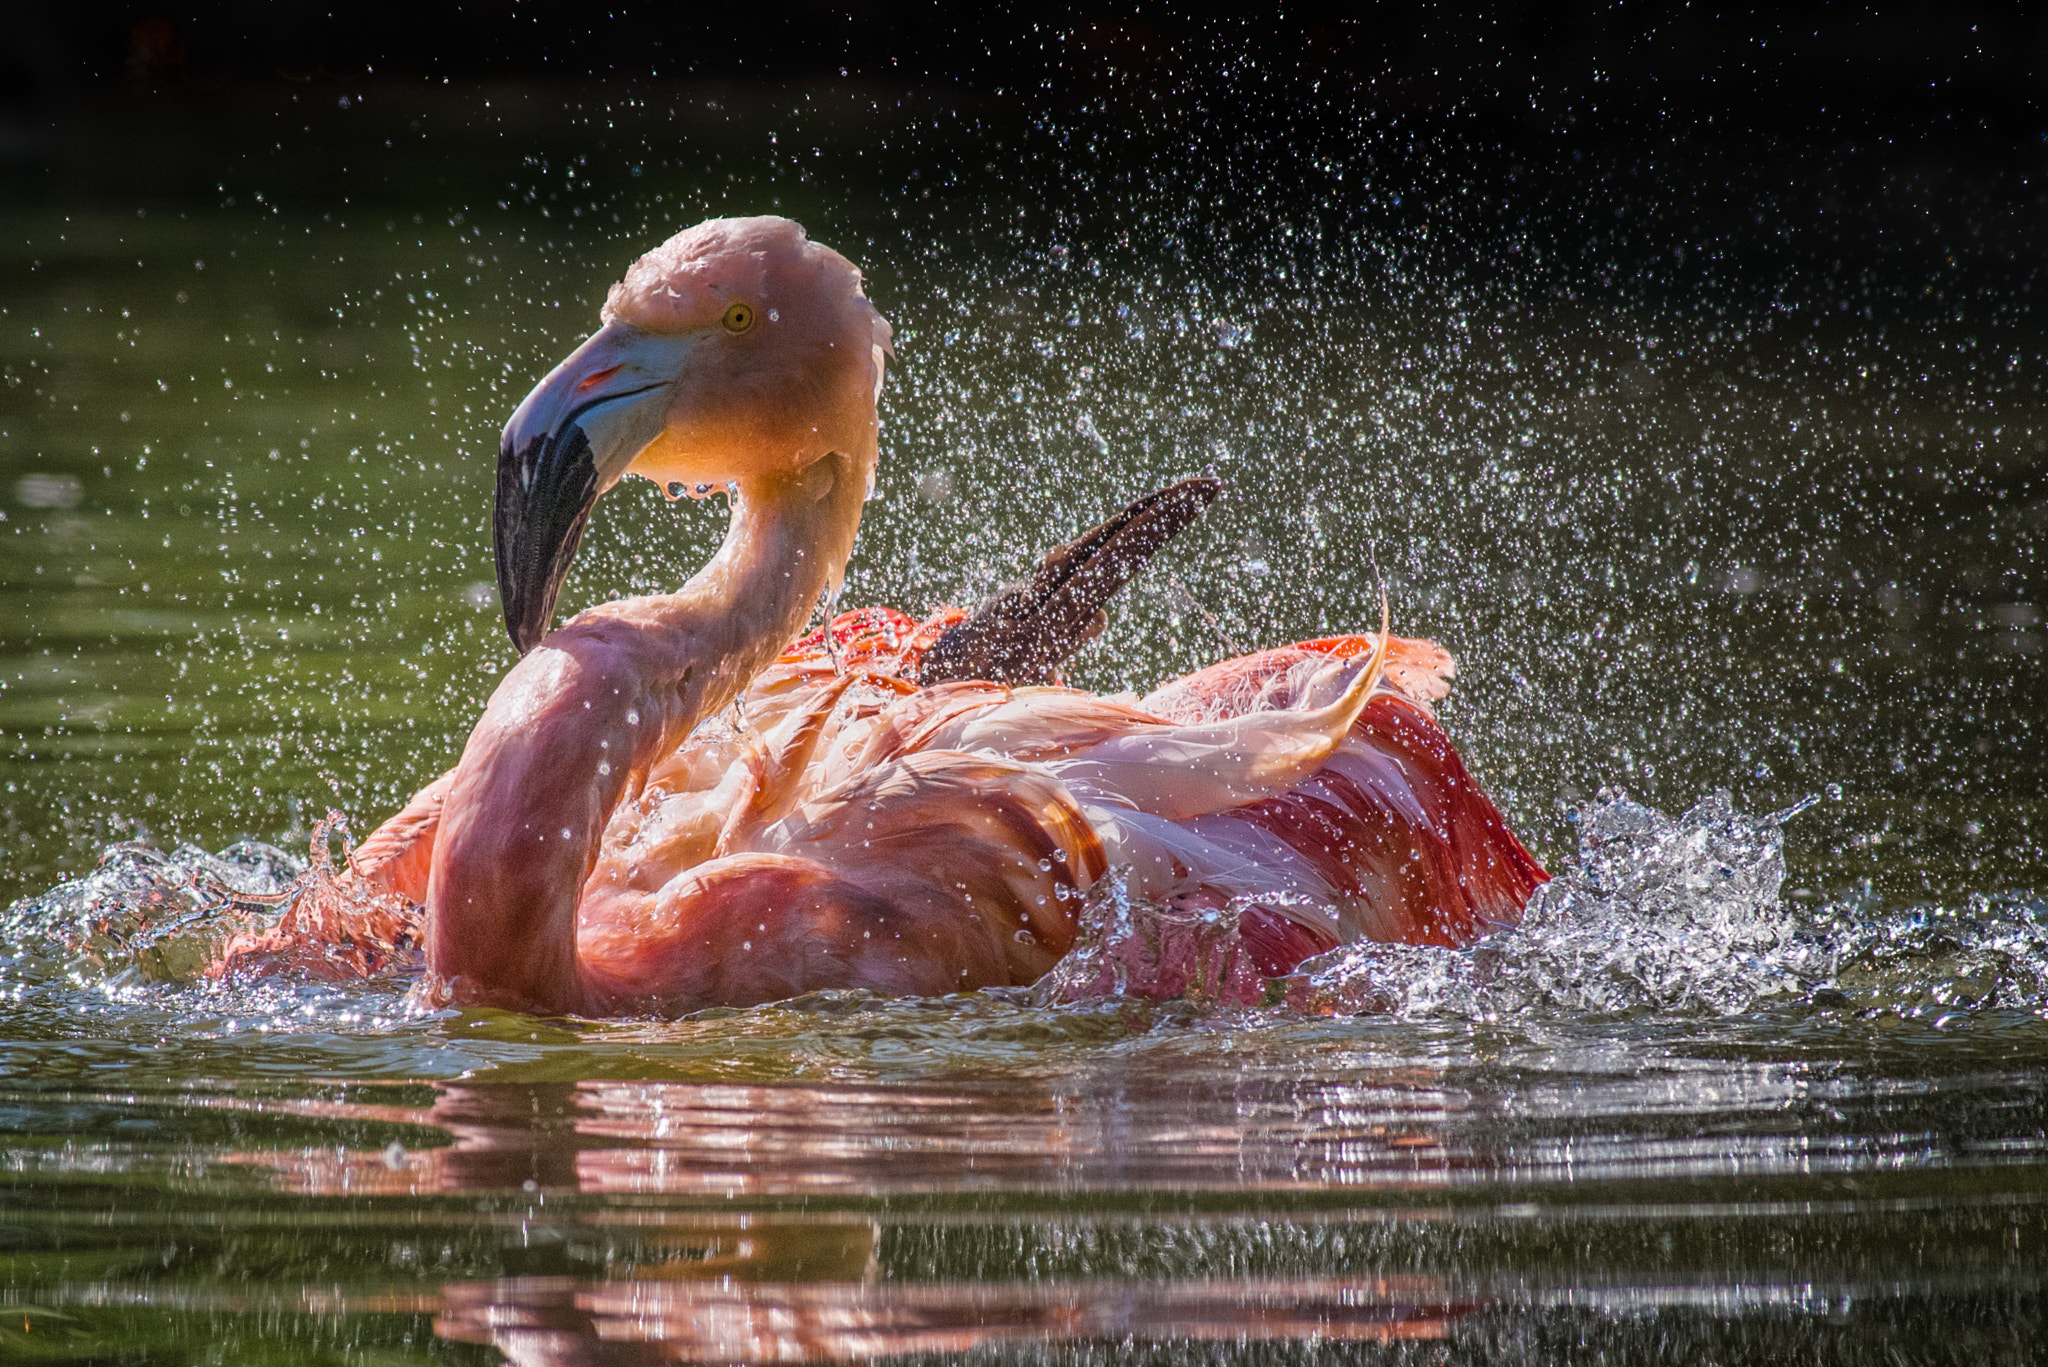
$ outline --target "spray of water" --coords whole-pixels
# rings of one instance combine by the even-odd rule
[[[1033,1001],[1040,1005],[1062,1005],[1106,997],[1131,996],[1158,1000],[1183,999],[1225,1006],[1249,1006],[1261,1003],[1269,993],[1239,936],[1239,915],[1237,907],[1159,907],[1132,896],[1122,873],[1114,871],[1092,888],[1082,911],[1076,946],[1034,986]]]
[[[1177,1000],[1223,1010],[1496,1022],[1517,1018],[1726,1017],[1779,1005],[1872,1015],[1935,1016],[1986,1009],[2048,1013],[2048,904],[2027,896],[1975,897],[1958,907],[1882,908],[1867,894],[1806,910],[1783,899],[1783,824],[1809,804],[1751,817],[1719,791],[1672,818],[1615,791],[1576,812],[1578,858],[1532,898],[1523,920],[1464,948],[1354,942],[1306,961],[1285,978],[1263,979],[1239,935],[1240,907],[1147,903],[1113,871],[1089,893],[1077,946],[1021,1000],[1045,1009],[1116,999]],[[335,814],[315,825],[309,859],[249,840],[212,854],[188,845],[165,853],[134,842],[108,846],[92,873],[15,904],[0,916],[13,976],[103,983],[189,985],[226,979],[377,983],[382,988],[418,971],[418,908],[367,887],[350,873],[344,822]],[[337,835],[344,841],[338,862],[328,848]]]
[[[1917,908],[1893,912],[1848,902],[1806,911],[1783,901],[1783,825],[1811,802],[1760,818],[1738,811],[1727,792],[1715,792],[1675,819],[1616,791],[1577,812],[1579,857],[1532,898],[1523,921],[1463,949],[1363,942],[1345,945],[1306,961],[1288,978],[1259,982],[1242,951],[1232,910],[1193,912],[1136,903],[1113,877],[1090,899],[1079,946],[1038,988],[1041,1001],[1070,1002],[1105,996],[1184,997],[1233,1007],[1265,1002],[1312,1014],[1498,1021],[1534,1013],[1571,1017],[1728,1016],[1781,1004],[1904,1014],[1975,1009],[2048,1010],[2048,906],[2026,898],[1973,898],[1963,909]]]
[[[415,964],[417,912],[401,899],[370,889],[348,874],[345,818],[334,812],[314,826],[306,860],[259,841],[242,840],[215,854],[184,844],[166,853],[136,841],[105,847],[93,872],[12,904],[0,917],[0,936],[12,948],[16,972],[37,977],[63,976],[120,986],[281,972],[328,980],[375,979],[406,971]],[[342,862],[336,865],[329,844],[337,835],[345,841]]]
[[[1580,842],[1578,862],[1536,893],[1519,928],[1497,932],[1467,950],[1395,945],[1348,945],[1304,963],[1287,982],[1288,999],[1305,1010],[1328,1013],[1384,1012],[1400,1015],[1494,1019],[1534,1009],[1609,1016],[1640,1011],[1718,1015],[1749,1010],[1773,998],[1796,996],[1832,978],[1836,954],[1826,939],[1779,899],[1784,873],[1782,822],[1799,809],[1759,818],[1740,813],[1722,791],[1672,819],[1618,793],[1577,814]]]

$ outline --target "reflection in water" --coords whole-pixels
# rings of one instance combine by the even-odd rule
[[[1173,1024],[1075,1055],[1068,1070],[789,1083],[494,1079],[281,1093],[268,1087],[0,1092],[10,1132],[0,1193],[14,1272],[0,1292],[0,1358],[17,1323],[70,1332],[114,1357],[134,1315],[208,1342],[224,1316],[296,1346],[335,1332],[482,1345],[516,1363],[850,1359],[915,1352],[1071,1357],[1150,1350],[1169,1358],[1200,1342],[1233,1361],[1440,1336],[1454,1355],[1543,1363],[1592,1343],[1622,1360],[1658,1357],[1680,1340],[1721,1361],[1857,1355],[1906,1322],[1952,1324],[1958,1344],[2011,1348],[2048,1302],[2048,1191],[2042,1190],[2042,1080],[1988,1020],[1954,1072],[1918,1068],[1908,1040],[1885,1062],[1743,1060],[1746,1051],[1786,1053],[1813,1024],[1787,1016],[1709,1041],[1698,1027],[1530,1027],[1519,1041],[1463,1026],[1422,1049],[1417,1025],[1157,1016]],[[1050,1018],[1020,1005],[986,1017],[957,1004],[875,1003],[816,1021],[848,1038],[993,1029],[1028,1035]],[[561,1047],[532,1065],[603,1067],[598,1038],[688,1039],[682,1023],[603,1027],[581,1051]],[[216,1136],[163,1169],[131,1137],[157,1130]],[[790,1012],[722,1019],[728,1048]]]
[[[1079,1096],[996,1091],[584,1082],[524,1086],[444,1085],[431,1108],[406,1118],[445,1129],[453,1143],[426,1151],[317,1149],[237,1156],[272,1169],[290,1190],[305,1197],[520,1191],[534,1197],[501,1253],[510,1276],[444,1286],[434,1330],[448,1339],[493,1346],[516,1364],[843,1359],[1063,1340],[1384,1340],[1438,1337],[1458,1309],[1434,1276],[1153,1277],[908,1281],[891,1278],[880,1255],[889,1233],[874,1217],[711,1213],[589,1204],[574,1197],[862,1196],[1046,1190],[1313,1189],[1342,1166],[1358,1181],[1436,1181],[1448,1162],[1436,1131],[1454,1103],[1424,1070],[1388,1069],[1385,1077],[1305,1109],[1294,1085],[1251,1085],[1219,1107],[1213,1089],[1153,1077]],[[1086,1220],[1039,1229],[1054,1245],[1095,1238]],[[1300,1170],[1304,1140],[1330,1165],[1311,1175]]]
[[[1009,1343],[1084,1340],[1378,1341],[1439,1338],[1458,1308],[1442,1302],[1426,1281],[1311,1279],[1278,1283],[1245,1283],[899,1286],[854,1283],[626,1282],[585,1285],[543,1278],[450,1288],[435,1329],[450,1339],[495,1346],[513,1363],[563,1367],[568,1364],[674,1361],[767,1362],[862,1358],[921,1352],[957,1352]]]
[[[1097,1067],[1086,1092],[991,1085],[941,1088],[706,1084],[595,1081],[513,1085],[442,1084],[433,1105],[406,1117],[449,1134],[448,1146],[419,1150],[311,1149],[237,1156],[275,1171],[289,1190],[310,1195],[506,1191],[683,1197],[901,1196],[952,1192],[1174,1190],[1319,1190],[1330,1186],[1439,1187],[1455,1169],[1479,1161],[1469,1144],[1448,1145],[1444,1125],[1467,1110],[1470,1098],[1438,1087],[1432,1070],[1404,1066],[1339,1085],[1305,1085],[1280,1078],[1219,1081]]]
[[[752,1085],[589,1081],[443,1084],[424,1108],[287,1102],[263,1110],[444,1132],[443,1147],[284,1146],[230,1155],[300,1198],[392,1198],[401,1214],[463,1193],[475,1213],[447,1215],[490,1244],[410,1301],[365,1287],[345,1309],[414,1307],[444,1339],[493,1347],[516,1364],[842,1359],[1070,1343],[1275,1345],[1520,1335],[1535,1361],[1555,1333],[1658,1334],[1674,1315],[1701,1315],[1760,1350],[1813,1331],[1872,1334],[1900,1307],[1942,1300],[1981,1330],[2042,1296],[2048,1209],[2024,1176],[2045,1142],[2028,1130],[2040,1107],[2027,1076],[1869,1082],[1781,1064],[1702,1063],[1648,1071],[1585,1037],[1569,1078],[1489,1074],[1485,1067],[1354,1066],[1315,1080],[1245,1062],[1232,1072],[1200,1067],[1162,1046],[1040,1085]],[[2000,1130],[1973,1108],[1983,1098],[2020,1127]],[[1966,1172],[1982,1196],[1937,1195]],[[423,1249],[446,1237],[402,1214]]]
[[[2048,1138],[1992,1130],[2039,1107],[2029,1075],[1983,1073],[1878,1086],[1793,1064],[1684,1063],[1649,1072],[1587,1038],[1571,1047],[1579,1075],[1508,1082],[1473,1069],[1350,1066],[1340,1078],[1292,1078],[1253,1069],[1219,1076],[1183,1058],[1149,1058],[1141,1068],[1103,1059],[1062,1085],[757,1085],[594,1081],[521,1084],[440,1084],[430,1108],[360,1107],[366,1117],[440,1129],[452,1142],[436,1148],[306,1148],[237,1153],[235,1159],[271,1170],[286,1190],[305,1195],[426,1195],[445,1191],[687,1199],[844,1197],[850,1199],[1007,1193],[1176,1192],[1343,1194],[1438,1201],[1476,1188],[1515,1184],[1658,1179],[1678,1182],[1945,1169],[2021,1161],[2048,1150]],[[1895,1123],[1903,1096],[1935,1111],[1921,1126]],[[341,1115],[353,1108],[328,1103],[308,1113]]]

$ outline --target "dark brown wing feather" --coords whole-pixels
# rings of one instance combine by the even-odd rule
[[[1195,476],[1148,495],[1080,537],[1048,552],[1029,578],[995,595],[964,621],[949,629],[922,657],[919,681],[926,686],[954,680],[984,680],[1019,685],[1052,683],[1059,665],[1104,629],[1106,604],[1167,541],[1191,524],[1221,494],[1221,480]]]

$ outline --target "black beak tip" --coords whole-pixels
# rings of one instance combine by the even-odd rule
[[[589,514],[597,498],[597,476],[588,441],[580,428],[571,423],[554,435],[529,441],[522,449],[508,441],[500,452],[493,518],[494,559],[507,630],[518,653],[523,657],[544,639],[551,623],[557,596],[577,552]]]
[[[505,606],[506,627],[517,654],[522,657],[531,651],[545,635],[545,625],[530,620],[530,613],[524,619],[518,608],[508,600]]]

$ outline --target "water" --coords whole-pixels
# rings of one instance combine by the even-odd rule
[[[870,86],[433,86],[334,79],[99,111],[53,171],[16,169],[0,207],[0,897],[14,902],[0,974],[0,1357],[42,1361],[718,1361],[832,1357],[1471,1361],[2027,1361],[2048,1325],[2048,888],[2042,880],[2043,342],[2033,300],[2040,190],[2022,153],[1829,129],[1773,141],[1533,112],[1525,124],[1342,97],[1290,103],[1242,72],[1137,105],[918,94]],[[1343,949],[1275,986],[1230,977],[1228,918],[1203,926],[1222,967],[1183,1001],[1104,996],[1085,959],[1045,991],[907,1003],[838,996],[672,1022],[574,1023],[414,1007],[405,954],[350,982],[305,962],[263,981],[214,981],[198,970],[223,942],[275,919],[330,808],[365,829],[450,761],[509,653],[489,584],[488,503],[497,429],[521,392],[589,328],[601,289],[641,247],[710,212],[781,209],[860,261],[899,333],[880,484],[849,579],[848,602],[970,600],[1108,509],[1179,474],[1213,468],[1231,493],[1130,595],[1076,672],[1092,686],[1143,686],[1221,653],[1370,622],[1384,570],[1399,630],[1440,638],[1462,663],[1444,718],[1478,776],[1559,877],[1519,931],[1464,951]],[[564,608],[677,582],[716,541],[719,512],[630,485],[601,504]],[[1102,905],[1105,935],[1149,911]]]

